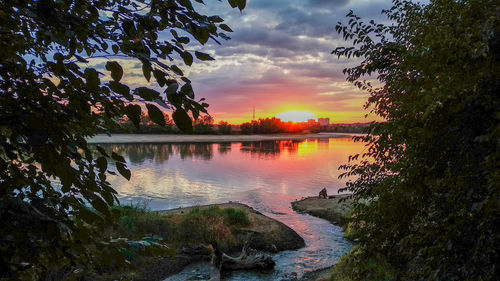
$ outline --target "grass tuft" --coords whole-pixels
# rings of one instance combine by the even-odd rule
[[[108,229],[109,235],[114,238],[125,237],[129,239],[140,239],[147,235],[153,234],[161,236],[165,242],[172,245],[195,244],[208,244],[216,242],[222,250],[227,250],[235,246],[238,242],[233,232],[241,227],[250,226],[250,220],[247,211],[231,207],[223,208],[216,206],[205,208],[194,207],[190,211],[183,214],[167,214],[150,211],[147,207],[147,202],[141,202],[138,204],[134,204],[117,206],[113,206],[111,212],[118,217],[118,222]]]

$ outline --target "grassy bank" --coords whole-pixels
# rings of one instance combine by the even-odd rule
[[[110,237],[115,241],[121,242],[123,246],[122,251],[131,266],[112,268],[102,268],[91,274],[90,280],[160,280],[179,271],[189,263],[214,258],[219,252],[232,253],[240,251],[244,243],[249,239],[252,248],[269,252],[296,249],[304,246],[304,240],[295,232],[283,224],[259,213],[246,205],[235,203],[227,203],[207,206],[199,206],[162,211],[150,211],[145,204],[133,205],[113,206],[112,211],[118,218],[118,222],[106,228],[104,235]]]
[[[118,206],[114,207],[120,214],[120,218],[119,223],[108,229],[110,235],[116,237],[128,237],[132,239],[138,239],[146,235],[153,233],[162,237],[164,242],[172,246],[198,243],[205,244],[217,242],[220,249],[226,251],[237,245],[235,234],[241,229],[250,225],[249,215],[247,211],[230,207],[224,208],[217,206],[201,209],[198,207],[193,208],[188,211],[181,214],[161,212],[154,212],[134,206]]]

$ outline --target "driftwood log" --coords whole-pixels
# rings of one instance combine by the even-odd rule
[[[249,247],[250,238],[245,243],[243,247],[242,251],[240,255],[236,257],[232,257],[224,253],[222,253],[220,266],[221,270],[248,270],[252,269],[265,270],[269,270],[274,268],[275,263],[270,255],[265,253],[259,252]]]

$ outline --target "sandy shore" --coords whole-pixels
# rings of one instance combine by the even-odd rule
[[[112,143],[114,144],[121,143],[195,143],[199,142],[204,143],[227,142],[255,141],[278,140],[301,140],[313,138],[332,138],[349,137],[353,134],[333,133],[319,133],[315,134],[281,134],[259,135],[166,135],[156,134],[158,135],[142,134],[113,134],[111,137],[105,134],[100,134],[88,139],[87,142],[93,144],[99,144]]]

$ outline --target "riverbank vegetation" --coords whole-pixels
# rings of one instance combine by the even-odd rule
[[[331,280],[496,280],[498,276],[500,233],[500,170],[498,166],[500,159],[500,110],[500,5],[498,1],[481,0],[477,1],[431,1],[426,5],[403,1],[394,1],[394,6],[384,12],[392,23],[388,25],[365,21],[351,12],[348,24],[338,24],[337,31],[347,40],[352,40],[353,46],[336,48],[332,53],[341,57],[360,57],[360,65],[345,70],[347,80],[370,94],[366,107],[388,121],[371,125],[369,136],[356,138],[368,142],[368,149],[364,154],[353,157],[361,162],[345,165],[343,177],[355,176],[343,191],[353,192],[353,213],[349,221],[359,243],[336,265]],[[377,77],[378,83],[370,82],[366,79]]]
[[[120,251],[131,266],[97,268],[86,275],[96,280],[113,280],[117,278],[131,280],[155,280],[154,278],[164,278],[169,274],[181,270],[183,266],[200,259],[208,259],[215,254],[215,251],[230,252],[242,247],[243,243],[241,239],[242,228],[250,226],[250,215],[246,210],[239,208],[213,206],[208,208],[201,209],[197,207],[182,213],[168,213],[154,212],[147,209],[147,204],[112,206],[111,211],[117,215],[117,222],[104,228],[103,235],[119,241],[125,242]],[[153,270],[159,262],[169,269],[162,272]]]
[[[104,227],[102,235],[111,237],[113,241],[122,241],[120,252],[131,266],[110,267],[107,263],[103,268],[98,266],[86,274],[88,280],[113,280],[117,278],[121,280],[159,280],[179,271],[185,266],[190,263],[202,260],[208,261],[220,257],[222,253],[238,253],[246,243],[254,249],[274,252],[301,248],[305,242],[294,232],[283,224],[259,214],[245,204],[231,203],[183,208],[164,211],[152,211],[147,208],[147,204],[141,203],[133,205],[112,206],[111,211],[117,218],[116,223]]]

